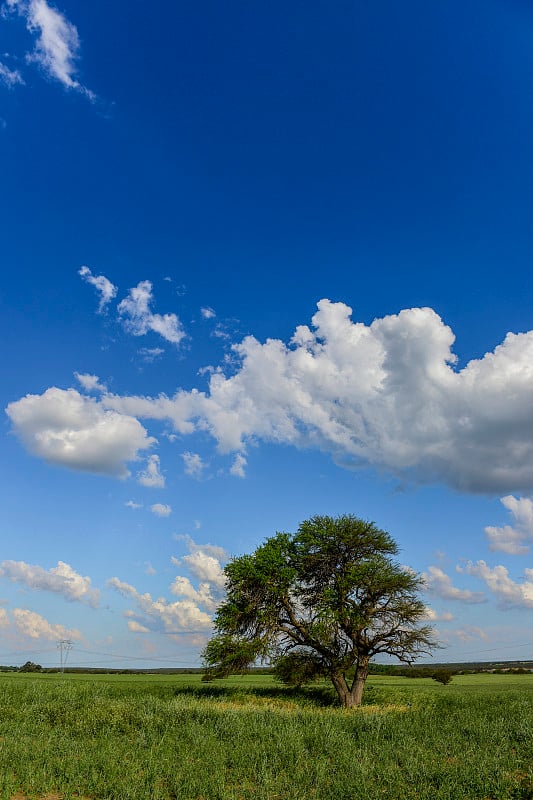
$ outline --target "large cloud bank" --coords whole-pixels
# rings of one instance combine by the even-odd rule
[[[34,453],[53,461],[47,406],[53,398],[61,402],[56,414],[68,416],[70,409],[90,402],[95,421],[108,415],[125,433],[121,461],[149,443],[137,418],[168,420],[181,435],[208,430],[222,453],[239,453],[242,461],[249,445],[261,440],[327,451],[339,465],[350,468],[369,465],[417,483],[441,482],[463,491],[493,493],[533,491],[533,332],[509,335],[493,352],[458,369],[453,351],[454,333],[431,308],[414,308],[376,320],[370,325],[352,322],[348,305],[321,300],[311,326],[299,325],[289,343],[269,338],[263,344],[251,335],[233,347],[238,366],[230,375],[217,368],[210,375],[208,391],[179,391],[173,396],[144,397],[104,394],[100,401],[82,399],[76,392],[50,389],[41,396],[29,396],[11,404],[7,410],[19,435]],[[87,468],[88,455],[75,435],[69,442],[70,460],[65,455],[64,436],[51,438],[61,456],[55,460],[79,469]],[[98,450],[105,447],[104,440],[93,445],[92,461],[98,463]]]

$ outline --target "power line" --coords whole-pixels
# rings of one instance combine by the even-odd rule
[[[185,664],[190,662],[180,661],[179,659],[166,657],[142,656],[133,656],[122,654],[95,651],[82,648],[77,648],[77,652],[83,653],[87,653],[91,655],[97,655],[104,656],[116,659],[132,660],[137,661],[154,661],[159,662],[180,663]]]
[[[480,653],[491,652],[506,650],[525,647],[533,647],[533,642],[528,642],[530,643],[526,643],[507,645],[503,645],[496,647],[483,649],[479,649],[470,651],[466,651],[465,655]]]
[[[0,654],[0,658],[3,659],[13,657],[19,657],[23,655],[31,655],[31,656],[51,653],[56,651],[51,649],[45,650],[23,650],[7,653]]]
[[[69,652],[72,648],[72,641],[67,639],[62,639],[58,641],[57,646],[60,652],[60,669],[61,673],[64,673],[64,669],[67,661]]]
[[[196,630],[174,631],[149,631],[152,633],[159,635],[167,635],[171,636],[184,635],[205,635],[207,630],[203,629],[201,630]]]

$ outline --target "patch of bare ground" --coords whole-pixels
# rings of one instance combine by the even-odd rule
[[[43,795],[32,795],[32,796],[22,793],[18,792],[11,796],[9,800],[64,800],[65,795],[58,793],[47,793]],[[91,798],[81,796],[77,795],[72,795],[73,800],[91,800]]]

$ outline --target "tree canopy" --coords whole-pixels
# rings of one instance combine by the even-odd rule
[[[42,672],[42,665],[29,661],[28,661],[19,668],[18,672]]]
[[[208,675],[219,677],[242,671],[259,660],[272,662],[281,678],[289,682],[301,683],[323,676],[332,681],[342,705],[348,707],[360,704],[371,658],[385,653],[411,664],[419,654],[430,652],[436,645],[431,627],[423,623],[427,609],[417,595],[422,586],[422,578],[393,560],[399,549],[392,537],[372,523],[351,515],[315,516],[301,524],[295,534],[279,533],[269,538],[250,555],[235,557],[225,568],[227,587],[226,599],[218,609],[215,620],[216,635],[208,642],[203,654]]]

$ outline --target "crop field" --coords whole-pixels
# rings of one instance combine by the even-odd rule
[[[360,800],[533,800],[533,675],[457,675],[448,687],[428,679],[370,676],[362,708],[348,711],[335,707],[330,689],[324,684],[307,691],[286,689],[275,683],[270,676],[247,676],[204,684],[197,675],[31,675],[8,673],[0,675],[0,799],[7,800],[30,798],[104,800]]]

